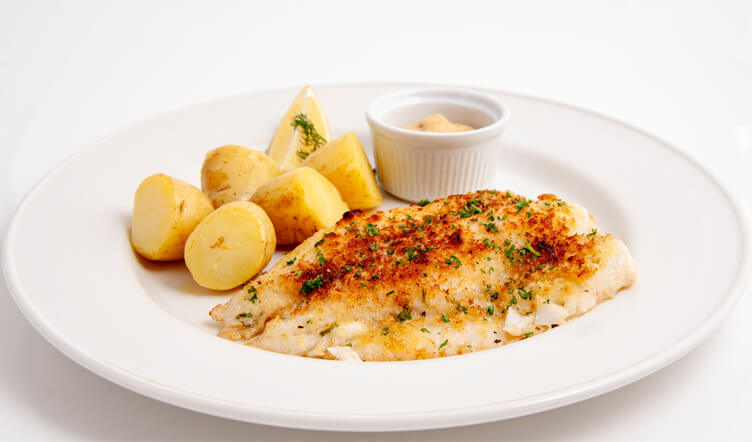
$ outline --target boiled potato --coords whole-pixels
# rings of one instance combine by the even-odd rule
[[[217,290],[226,290],[237,286],[247,281],[263,269],[272,257],[276,246],[276,238],[272,222],[262,208],[255,204],[247,201],[234,201],[226,204],[217,209],[201,221],[188,238],[185,245],[185,263],[194,279],[201,286]]]
[[[259,186],[279,175],[280,170],[276,163],[264,153],[241,146],[233,145],[227,145],[215,149],[207,153],[202,167],[201,176],[202,189],[210,198],[215,208],[232,201],[242,200],[247,202]]]
[[[366,155],[359,141],[353,132],[351,132],[333,140],[309,155],[303,164],[316,170],[326,177],[340,192],[343,199],[351,209],[369,209],[379,206],[383,200],[381,193]]]
[[[348,209],[347,204],[343,201],[337,188],[322,175],[310,167],[300,167],[279,176],[260,187],[252,197],[252,201],[262,207],[270,217],[274,226],[279,244],[298,244],[320,229],[331,226],[338,221]]]
[[[185,241],[198,223],[214,209],[208,197],[195,187],[178,179],[162,174],[155,174],[143,180],[135,193],[132,216],[131,241],[134,248],[140,255],[150,260],[165,261],[182,259]]]

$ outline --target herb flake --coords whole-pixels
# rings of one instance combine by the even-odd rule
[[[403,308],[397,316],[396,318],[399,322],[403,322],[407,320],[411,320],[412,318],[411,312],[406,308]]]
[[[320,147],[324,145],[327,141],[317,130],[305,113],[300,113],[295,115],[290,125],[301,130],[300,136],[302,144],[312,149],[310,151],[298,150],[296,153],[301,160],[305,160],[309,155]]]
[[[321,275],[317,275],[316,277],[308,280],[304,281],[299,293],[302,295],[307,295],[316,289],[323,287],[323,281]]]
[[[322,337],[328,334],[335,328],[338,326],[338,323],[336,322],[334,323],[319,333]]]

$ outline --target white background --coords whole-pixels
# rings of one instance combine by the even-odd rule
[[[752,1],[672,2],[637,1],[619,2],[391,2],[205,2],[0,2],[0,225],[3,230],[15,207],[35,182],[64,158],[108,133],[155,114],[207,99],[275,87],[359,81],[422,81],[504,89],[571,103],[624,120],[666,139],[708,165],[746,205],[752,198]],[[190,412],[140,396],[93,375],[56,351],[27,324],[2,285],[0,289],[0,439],[316,440],[621,440],[648,439],[697,440],[752,440],[752,388],[752,301],[746,295],[724,325],[701,347],[673,365],[628,387],[569,407],[509,421],[447,430],[386,434],[356,434],[295,431],[236,422]],[[723,253],[723,243],[715,250],[700,250],[696,253]]]

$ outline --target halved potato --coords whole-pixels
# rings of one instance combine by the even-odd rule
[[[201,221],[188,238],[185,247],[185,263],[194,279],[201,286],[217,290],[226,290],[237,286],[247,281],[263,269],[272,257],[276,246],[276,239],[272,222],[262,208],[255,204],[247,201],[234,201],[226,204],[217,209]]]
[[[208,197],[195,187],[178,179],[162,174],[156,174],[148,177],[141,182],[135,194],[132,213],[131,234],[131,241],[134,248],[140,255],[150,260],[165,261],[182,259],[185,241],[198,223],[214,209]]]
[[[279,166],[283,173],[301,165],[302,161],[312,152],[325,144],[331,137],[330,127],[325,113],[313,89],[307,85],[299,93],[293,101],[281,121],[268,148],[268,154]]]
[[[279,244],[298,244],[320,229],[331,226],[338,221],[348,209],[347,204],[343,201],[337,188],[322,175],[310,167],[301,167],[278,176],[260,187],[252,197],[252,201],[262,207],[270,217],[274,226]]]
[[[277,164],[262,152],[236,145],[227,145],[215,149],[208,152],[203,163],[201,174],[202,189],[210,198],[215,208],[227,203],[239,200],[248,201],[259,186],[279,175],[280,170]]]
[[[373,171],[361,144],[353,132],[351,132],[333,140],[309,155],[303,164],[316,170],[325,176],[340,192],[343,199],[351,209],[370,209],[378,206],[382,203],[383,198],[375,178]]]

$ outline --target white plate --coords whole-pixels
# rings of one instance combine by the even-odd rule
[[[413,362],[356,364],[300,358],[246,347],[215,337],[218,327],[206,316],[210,307],[225,300],[227,295],[210,294],[193,284],[182,264],[153,264],[137,259],[129,245],[128,232],[132,196],[139,182],[150,173],[163,172],[197,183],[204,152],[229,142],[263,149],[296,90],[274,90],[205,103],[154,118],[95,143],[50,173],[22,203],[9,229],[3,259],[5,275],[16,302],[35,328],[66,355],[99,375],[142,394],[186,408],[235,419],[289,427],[341,430],[397,430],[445,427],[503,419],[557,407],[612,390],[654,372],[688,352],[720,324],[741,293],[750,275],[748,226],[738,206],[704,169],[660,140],[624,124],[572,107],[509,93],[495,92],[513,111],[505,137],[508,151],[498,170],[496,186],[532,196],[548,191],[588,207],[599,222],[599,229],[622,238],[634,254],[640,273],[637,284],[583,317],[534,338],[502,348],[456,357]],[[336,135],[353,130],[366,145],[370,143],[363,112],[367,102],[380,94],[415,85],[366,84],[316,88]]]

